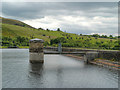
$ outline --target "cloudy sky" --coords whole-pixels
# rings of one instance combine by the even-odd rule
[[[92,34],[96,33],[100,34],[104,34],[111,35],[109,34],[116,35],[117,35],[118,31],[118,3],[116,2],[103,2],[105,3],[99,2],[62,2],[55,2],[57,3],[51,2],[3,2],[2,5],[2,15],[3,17],[15,19],[20,20],[34,27],[38,28],[40,27],[45,29],[47,28],[52,30],[56,30],[57,28],[61,28],[62,31],[79,34]]]

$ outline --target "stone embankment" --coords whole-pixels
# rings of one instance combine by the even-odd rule
[[[113,61],[101,59],[95,59],[95,60],[90,62],[90,63],[101,66],[106,67],[110,69],[113,69],[120,70],[120,62]]]
[[[120,70],[120,62],[116,61],[114,61],[103,59],[102,59],[97,58],[89,62],[89,64],[100,65],[98,66],[106,67],[110,69]],[[75,56],[77,55],[66,54],[65,56],[71,57],[77,59],[77,60],[81,60],[84,61],[84,57],[82,56],[77,56],[79,55]]]

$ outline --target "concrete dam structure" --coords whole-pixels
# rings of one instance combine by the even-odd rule
[[[86,50],[74,49],[70,49],[62,48],[62,47],[61,43],[58,44],[58,48],[56,47],[45,47],[44,49],[43,42],[45,42],[41,39],[39,39],[35,38],[37,39],[32,39],[28,42],[30,42],[29,53],[30,51],[30,62],[33,63],[43,63],[44,61],[44,54],[69,54],[80,55],[84,56],[84,61],[85,63],[89,63],[95,59],[98,58],[105,58],[109,60],[110,59],[116,58],[114,59],[119,60],[119,58],[120,52],[118,51],[112,51],[96,50]]]
[[[96,59],[96,55],[94,55],[98,52],[87,52],[89,53],[85,52],[62,52],[62,46],[60,42],[58,45],[57,52],[52,52],[54,51],[48,52],[44,52],[43,47],[43,42],[45,42],[41,39],[36,39],[38,38],[34,39],[32,39],[29,41],[30,47],[29,48],[30,56],[30,60],[29,58],[31,64],[32,63],[44,63],[44,53],[49,54],[80,54],[84,55],[84,61],[87,63],[89,63],[89,61],[94,59],[95,57]]]

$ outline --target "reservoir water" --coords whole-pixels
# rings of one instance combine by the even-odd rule
[[[43,65],[42,64],[38,64],[34,65],[29,63],[29,49],[3,49],[2,52],[2,87],[5,88],[118,88],[118,72],[114,70],[109,70],[108,68],[104,68],[99,66],[93,65],[87,65],[83,63],[85,62],[76,59],[61,55],[53,55],[48,54],[44,55],[44,57],[45,61]]]

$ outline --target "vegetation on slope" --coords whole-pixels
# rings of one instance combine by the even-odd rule
[[[37,29],[33,28],[30,26],[21,22],[16,20],[2,18],[4,19],[2,23],[2,47],[9,47],[16,46],[21,48],[25,48],[29,46],[29,40],[35,38],[39,38],[44,40],[45,41],[44,44],[46,46],[57,46],[59,42],[61,42],[63,47],[69,47],[86,48],[105,49],[118,50],[120,42],[118,42],[118,38],[111,35],[109,37],[105,35],[99,36],[101,35],[96,34],[92,35],[84,35],[80,34],[80,35],[69,33],[63,32],[59,29],[56,31],[48,30],[50,29],[45,30],[41,28]]]
[[[15,25],[23,27],[33,28],[33,27],[22,22],[17,20],[9,19],[1,17],[0,16],[0,20],[2,20],[2,23],[8,24]]]

